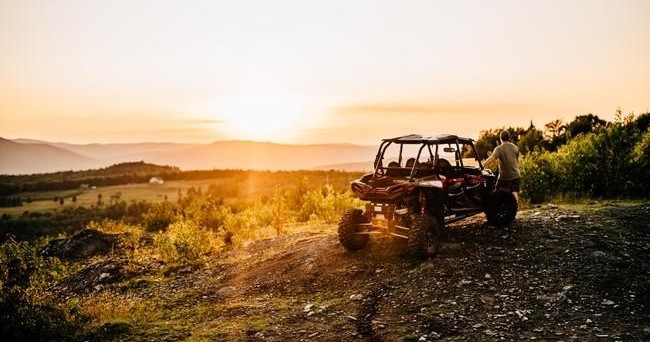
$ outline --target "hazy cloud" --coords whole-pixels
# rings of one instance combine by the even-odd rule
[[[376,103],[357,104],[334,108],[333,113],[343,115],[356,115],[399,114],[409,114],[414,115],[421,114],[425,115],[436,114],[457,114],[461,113],[468,114],[476,113],[509,112],[513,112],[519,110],[524,110],[528,105],[515,103],[455,103],[439,104],[395,103]]]
[[[192,124],[216,124],[228,122],[226,120],[220,119],[219,120],[215,119],[190,119],[192,120],[188,120],[185,122]]]

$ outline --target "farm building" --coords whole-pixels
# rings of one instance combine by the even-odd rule
[[[152,185],[162,185],[164,184],[164,180],[161,178],[157,177],[153,177],[149,180],[149,184]]]

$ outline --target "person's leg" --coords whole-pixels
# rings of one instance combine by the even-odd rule
[[[512,193],[515,198],[517,204],[519,202],[519,198],[518,194],[520,190],[520,178],[519,178],[512,180],[511,189]]]

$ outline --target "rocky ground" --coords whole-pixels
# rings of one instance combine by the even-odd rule
[[[519,212],[516,222],[506,230],[487,226],[482,215],[451,225],[439,256],[420,263],[405,256],[403,243],[387,238],[374,239],[366,249],[355,253],[346,252],[338,243],[333,226],[320,233],[302,233],[256,242],[237,250],[225,251],[204,265],[171,267],[155,260],[138,260],[104,257],[87,262],[79,271],[50,288],[51,296],[60,301],[75,301],[113,310],[108,320],[89,340],[180,340],[311,341],[434,341],[439,340],[480,341],[515,340],[571,341],[637,341],[650,339],[650,204],[631,205],[543,206]]]

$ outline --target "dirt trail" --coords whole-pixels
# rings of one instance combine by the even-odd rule
[[[220,256],[226,261],[202,267],[175,270],[163,281],[142,283],[135,288],[109,284],[97,291],[112,291],[117,301],[126,298],[145,298],[156,304],[150,310],[162,310],[163,314],[134,325],[119,334],[100,336],[119,340],[158,339],[277,341],[345,341],[524,340],[563,340],[635,341],[650,339],[650,232],[650,204],[575,211],[548,206],[520,212],[515,225],[501,230],[486,225],[482,216],[451,226],[440,254],[433,260],[417,262],[405,257],[403,244],[387,238],[373,239],[367,249],[354,253],[346,252],[338,243],[333,231],[321,234],[304,233],[258,242]],[[165,321],[171,328],[160,330]]]

